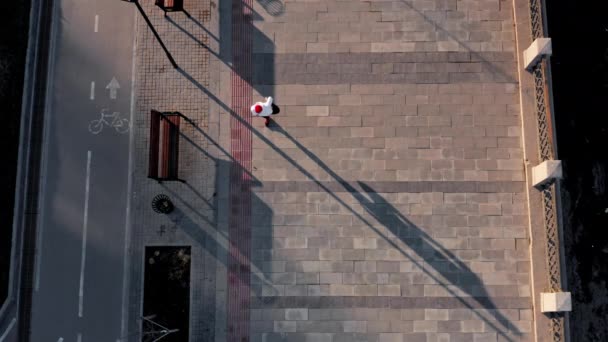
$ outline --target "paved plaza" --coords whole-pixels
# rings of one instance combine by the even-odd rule
[[[190,18],[180,12],[165,14],[151,4],[142,4],[180,68],[174,70],[141,17],[137,24],[133,178],[131,258],[129,301],[129,331],[138,331],[141,311],[143,248],[149,245],[187,245],[192,246],[191,341],[319,342],[468,341],[533,341],[527,202],[512,2],[499,0],[291,1],[268,0],[252,1],[184,0]],[[181,112],[195,124],[182,123],[180,139],[180,176],[185,182],[158,182],[147,178],[150,109]],[[282,110],[268,127],[249,114],[249,105],[271,95]],[[167,217],[153,213],[149,203],[159,192],[170,196],[178,209]]]

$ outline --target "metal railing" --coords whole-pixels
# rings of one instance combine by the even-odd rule
[[[557,214],[558,210],[556,201],[557,189],[555,183],[549,183],[542,187],[543,215],[544,219],[546,256],[548,292],[561,292],[561,276],[559,236]],[[533,69],[535,97],[535,107],[537,119],[539,155],[541,162],[554,159],[555,155],[554,151],[552,125],[551,120],[552,116],[548,98],[548,82],[546,77],[548,64],[543,58]],[[544,37],[543,7],[542,0],[530,0],[530,11],[532,40]],[[551,340],[557,342],[565,341],[563,313],[550,313],[548,317],[550,321],[549,328]]]

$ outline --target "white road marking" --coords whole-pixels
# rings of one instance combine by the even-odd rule
[[[63,342],[64,339],[61,337],[56,341],[59,342]]]
[[[83,312],[83,296],[84,276],[86,253],[86,243],[87,235],[88,215],[89,194],[90,186],[90,176],[91,158],[92,154],[90,150],[87,153],[86,180],[85,187],[85,200],[84,204],[83,225],[82,250],[81,262],[80,273],[79,296],[79,307],[78,316],[82,318]]]
[[[116,99],[117,97],[117,89],[121,88],[116,78],[114,77],[113,77],[109,84],[105,88],[110,90],[109,97],[110,95],[110,99]]]
[[[98,32],[99,22],[99,15],[95,15],[94,30],[95,34],[96,33]]]
[[[7,329],[0,337],[0,342],[3,342],[6,337],[9,333],[15,324],[16,322],[16,318],[13,318],[11,321],[11,322],[7,328]]]
[[[77,336],[77,342],[82,342],[82,337],[81,333],[78,333]]]
[[[91,82],[90,93],[90,100],[94,100],[95,96],[95,82],[93,81]]]
[[[123,260],[123,278],[121,324],[121,336],[126,336],[127,304],[129,277],[128,269],[130,259],[129,257],[130,235],[130,207],[131,199],[132,179],[133,159],[132,155],[134,142],[134,137],[132,133],[130,133],[129,140],[129,152],[127,180],[127,199],[125,225],[125,240]],[[135,69],[137,45],[137,24],[138,16],[136,11],[134,14],[134,29],[132,55],[131,91],[130,112],[130,122],[133,122],[135,103]],[[117,342],[121,342],[120,338]]]

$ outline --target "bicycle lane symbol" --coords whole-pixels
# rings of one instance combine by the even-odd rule
[[[115,111],[111,113],[108,108],[105,108],[100,111],[100,118],[91,121],[88,126],[88,130],[93,134],[99,134],[103,130],[104,126],[109,126],[114,128],[118,133],[123,134],[129,132],[130,126],[129,120],[125,118],[121,118],[120,113]]]

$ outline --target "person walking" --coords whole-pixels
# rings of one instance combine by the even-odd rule
[[[251,108],[251,112],[253,116],[257,116],[265,118],[265,126],[267,127],[270,122],[270,116],[274,114],[278,114],[280,112],[280,108],[275,104],[273,102],[273,98],[268,96],[264,102],[256,102]]]

